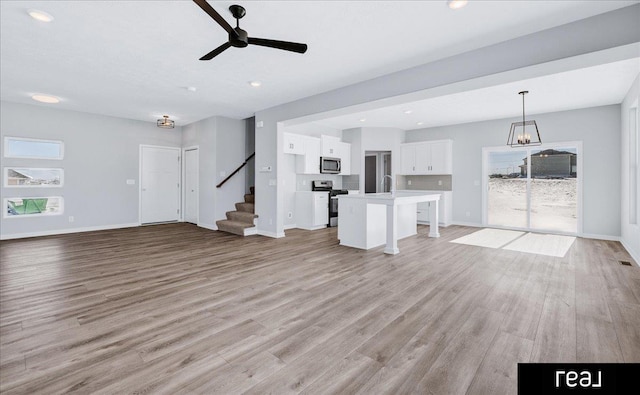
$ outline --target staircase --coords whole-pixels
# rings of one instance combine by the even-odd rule
[[[235,203],[236,211],[230,211],[226,213],[227,219],[216,221],[216,223],[218,230],[242,236],[245,236],[257,234],[257,229],[255,225],[255,220],[258,216],[254,214],[254,201],[255,203],[254,187],[250,187],[250,192],[252,193],[244,195],[244,202]]]

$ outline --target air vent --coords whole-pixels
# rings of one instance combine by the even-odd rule
[[[620,260],[619,262],[621,265],[628,266],[632,266],[631,262],[629,261],[624,261]]]

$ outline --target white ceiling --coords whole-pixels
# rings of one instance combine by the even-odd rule
[[[627,60],[585,68],[473,90],[367,111],[362,111],[340,116],[328,118],[315,122],[316,127],[306,124],[291,126],[289,130],[304,132],[311,128],[317,130],[321,126],[339,130],[360,127],[392,127],[407,130],[521,116],[522,112],[522,97],[517,93],[525,90],[529,91],[525,98],[526,116],[537,114],[621,103],[634,80],[640,72],[640,57]],[[410,115],[404,112],[411,111]]]
[[[227,6],[238,2],[248,10],[240,25],[252,36],[308,43],[309,49],[305,55],[253,46],[243,49],[232,48],[209,62],[198,61],[200,57],[227,40],[226,32],[191,1],[2,1],[0,6],[0,99],[13,102],[36,104],[30,97],[34,93],[52,94],[61,98],[58,108],[153,122],[163,114],[169,114],[179,126],[216,115],[240,118],[252,116],[256,111],[442,58],[630,5],[639,1],[487,1],[471,0],[468,6],[458,11],[449,10],[445,0],[411,1],[210,1],[211,5],[233,25]],[[453,104],[476,103],[476,92],[467,97],[445,98],[431,105],[449,107]],[[25,13],[30,8],[43,10],[56,17],[52,23],[36,22]],[[496,106],[518,103],[516,84],[504,87],[504,100],[495,102]],[[536,84],[527,86],[533,93],[527,98],[535,106]],[[262,80],[261,88],[253,88],[247,83],[252,80]],[[188,86],[197,87],[195,92],[187,91]]]

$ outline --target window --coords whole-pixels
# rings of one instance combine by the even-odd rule
[[[4,217],[7,218],[17,217],[55,215],[59,215],[63,213],[63,198],[58,196],[53,197],[32,197],[10,198],[4,199],[5,207]]]
[[[5,167],[4,176],[4,183],[5,187],[61,187],[63,184],[63,179],[64,173],[63,169],[57,168],[31,168],[9,167]]]
[[[10,137],[5,137],[4,152],[4,156],[10,158],[50,159],[54,159],[58,160],[63,159],[64,144],[60,141]]]

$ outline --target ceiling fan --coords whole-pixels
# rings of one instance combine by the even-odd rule
[[[232,28],[222,16],[211,7],[206,0],[193,0],[196,4],[210,16],[223,28],[229,33],[229,40],[215,49],[200,58],[200,60],[210,60],[232,46],[239,48],[243,48],[250,44],[290,51],[300,53],[304,53],[308,50],[306,44],[258,38],[249,37],[247,32],[239,27],[239,21],[246,13],[245,9],[239,5],[231,5],[229,9],[231,13],[236,20],[236,27]]]

